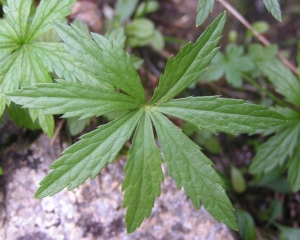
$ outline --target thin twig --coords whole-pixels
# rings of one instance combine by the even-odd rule
[[[240,22],[256,36],[260,42],[262,42],[265,46],[269,46],[271,44],[265,37],[258,33],[244,17],[233,7],[225,0],[218,0],[223,6],[237,18]],[[278,51],[277,55],[279,59],[283,62],[283,64],[291,70],[294,74],[298,75],[298,72],[296,67],[287,59]]]
[[[51,146],[53,146],[55,141],[58,136],[60,132],[62,127],[66,121],[65,117],[64,119],[63,119],[59,122],[54,134],[53,138],[51,140]]]

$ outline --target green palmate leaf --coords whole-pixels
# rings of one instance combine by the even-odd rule
[[[94,131],[82,136],[80,141],[76,143],[64,151],[62,156],[54,163],[49,167],[54,170],[48,174],[41,182],[41,185],[37,191],[35,197],[38,198],[42,198],[49,195],[53,195],[68,186],[68,190],[72,190],[82,184],[88,177],[95,178],[105,165],[113,162],[113,161],[124,144],[130,137],[138,121],[142,114],[140,111],[134,111],[129,113],[118,119],[108,124],[100,126],[97,130]]]
[[[111,88],[111,85],[99,80],[88,71],[80,67],[80,62],[71,55],[61,44],[53,43],[46,43],[38,42],[32,44],[35,54],[40,58],[43,63],[51,72],[55,72],[59,78],[62,78],[68,81],[78,82],[76,80],[89,84],[96,84],[104,89]]]
[[[261,70],[269,79],[274,85],[276,89],[277,92],[281,94],[285,97],[287,101],[298,106],[300,106],[300,86],[298,80],[294,74],[288,69],[278,60],[272,60],[274,61],[267,62],[263,62],[258,65]]]
[[[232,229],[237,230],[237,224],[233,212],[233,208],[223,188],[224,183],[221,178],[212,167],[212,162],[200,151],[199,146],[194,143],[173,124],[169,120],[159,113],[152,111],[151,115],[162,149],[164,161],[166,162],[169,175],[170,175],[175,179],[178,190],[183,186],[187,195],[189,196],[195,207],[199,209],[201,201],[206,209],[219,221],[224,223]]]
[[[36,12],[29,29],[26,35],[26,42],[30,42],[35,39],[39,36],[47,31],[51,28],[51,24],[50,21],[53,20],[63,20],[65,16],[69,15],[71,12],[70,8],[75,2],[75,0],[43,0],[39,5],[36,11]]]
[[[96,76],[100,81],[104,81],[122,90],[136,99],[140,103],[145,103],[145,97],[144,90],[140,81],[140,79],[131,61],[130,57],[117,42],[113,41],[111,42],[102,36],[96,34],[92,34],[94,41],[81,31],[74,26],[70,27],[58,22],[54,22],[54,27],[60,36],[65,41],[64,45],[69,52],[82,63],[82,66]]]
[[[270,171],[279,165],[283,165],[286,160],[286,158],[292,156],[294,150],[298,143],[298,139],[300,132],[300,125],[299,120],[292,120],[286,123],[286,128],[271,138],[266,142],[259,147],[256,156],[254,157],[251,165],[249,171],[254,174],[257,174],[265,172],[266,173]]]
[[[23,42],[26,34],[28,17],[30,12],[32,0],[8,0],[7,3],[7,7],[5,6],[4,5],[3,10],[5,14],[5,18],[7,22],[15,31],[18,36],[20,36],[17,40]]]
[[[64,113],[63,117],[69,117],[80,116],[81,118],[85,118],[95,116],[100,116],[106,113],[122,110],[138,109],[139,105],[134,100],[134,99],[124,94],[116,92],[112,90],[96,88],[90,85],[84,85],[79,83],[75,83],[63,81],[58,81],[58,83],[40,84],[32,87],[28,87],[16,92],[6,94],[7,98],[17,103],[29,108],[34,108],[45,109],[44,114],[60,114]]]
[[[125,169],[126,174],[123,186],[125,193],[124,207],[127,207],[126,222],[128,226],[128,232],[133,232],[150,213],[156,197],[160,196],[160,183],[163,179],[160,163],[162,158],[155,143],[150,118],[153,122],[162,148],[163,161],[166,162],[169,174],[174,177],[178,188],[183,187],[193,203],[198,209],[201,201],[208,211],[219,221],[223,222],[233,229],[237,228],[232,206],[222,186],[223,180],[212,167],[212,162],[200,151],[199,146],[194,143],[166,118],[160,112],[180,117],[200,127],[206,127],[211,131],[222,130],[233,133],[241,131],[251,132],[255,129],[283,123],[285,119],[275,112],[269,111],[264,107],[247,104],[242,100],[234,100],[212,97],[180,99],[169,101],[200,76],[205,66],[217,51],[216,47],[225,21],[225,14],[222,14],[204,33],[195,44],[187,44],[177,56],[169,60],[165,71],[151,101],[146,106],[144,91],[138,75],[135,70],[131,59],[116,42],[110,41],[99,35],[92,34],[93,39],[73,26],[69,27],[58,22],[53,23],[60,37],[65,41],[65,47],[77,60],[83,68],[84,73],[93,75],[99,82],[105,82],[122,91],[121,93],[93,83],[80,84],[75,82],[65,82],[61,80],[54,84],[50,83],[39,84],[33,87],[27,87],[17,92],[5,94],[7,98],[22,105],[40,109],[35,111],[30,111],[32,118],[38,117],[39,110],[51,114],[63,113],[65,117],[75,116],[84,117],[97,116],[110,112],[119,113],[123,111],[122,116],[90,133],[83,136],[81,140],[63,152],[63,156],[50,166],[54,170],[44,178],[36,194],[37,199],[54,194],[68,186],[68,190],[76,188],[89,177],[94,178],[105,165],[113,161],[124,144],[131,136],[138,125]],[[41,73],[36,70],[29,71],[28,65],[14,60],[20,55],[28,62],[33,63],[37,66],[41,65],[38,57],[45,58],[44,63],[49,69],[53,69],[56,73],[73,81],[76,76],[64,71],[70,71],[65,53],[61,55],[50,52],[61,48],[56,45],[47,48],[44,44],[32,43],[12,55],[3,66],[12,75],[10,68],[25,68],[24,72],[20,73],[24,78],[19,83],[33,83]],[[63,56],[58,64],[53,63]]]
[[[211,24],[194,44],[190,43],[186,44],[180,51],[176,57],[172,57],[168,59],[164,74],[160,78],[159,82],[158,87],[155,91],[153,97],[150,102],[151,104],[164,102],[172,98],[178,94],[195,81],[203,74],[206,66],[216,53],[218,49],[217,50],[216,46],[219,41],[222,30],[225,23],[225,13],[223,13]]]
[[[300,150],[299,145],[297,145],[293,154],[293,155],[289,161],[288,177],[288,181],[291,183],[293,191],[296,192],[300,190]],[[299,144],[299,140],[297,143]]]
[[[251,104],[247,104],[245,100],[219,98],[218,96],[211,96],[209,97],[194,97],[172,100],[161,104],[155,107],[156,110],[169,115],[174,116],[194,124],[200,128],[204,128],[215,133],[218,130],[233,134],[240,132],[254,132],[255,129],[260,128],[266,128],[270,126],[281,124],[285,122],[285,118],[274,111],[268,110],[268,107]]]
[[[163,181],[163,174],[161,168],[162,157],[154,139],[150,118],[148,113],[145,113],[138,126],[129,153],[128,159],[125,168],[125,178],[122,186],[122,190],[125,191],[124,202],[123,207],[128,207],[126,214],[126,221],[128,234],[132,232],[138,227],[139,227],[145,217],[149,217],[154,204],[155,198],[160,195],[160,182]]]
[[[280,6],[278,2],[278,0],[263,0],[264,3],[269,12],[271,12],[272,15],[279,21],[283,20],[281,18],[281,13]]]
[[[215,0],[198,0],[197,12],[196,21],[196,25],[198,26],[202,24],[205,20],[209,14],[212,10],[214,5]]]

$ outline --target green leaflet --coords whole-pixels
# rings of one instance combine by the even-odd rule
[[[29,114],[29,110],[22,107],[16,104],[11,103],[8,107],[7,110],[9,114],[11,119],[19,126],[26,127],[27,129],[34,130],[40,129],[40,127],[37,121],[32,121],[32,119],[30,115]]]
[[[38,82],[53,82],[47,70],[38,57],[31,51],[29,46],[27,47],[23,47],[20,51],[23,55],[21,66],[21,68],[17,69],[17,73],[21,74],[18,76],[14,76],[19,80],[19,84],[24,87],[32,85]],[[51,136],[53,135],[54,129],[54,123],[53,116],[44,116],[40,114],[34,108],[29,112],[36,112],[35,117],[31,116],[34,122],[36,117],[37,117],[40,125],[44,132]],[[21,59],[20,55],[18,58]]]
[[[111,42],[102,36],[96,34],[92,34],[93,40],[89,38],[86,34],[78,29],[74,26],[70,27],[56,21],[53,25],[58,34],[65,42],[64,46],[71,54],[81,62],[83,67],[97,77],[100,81],[104,81],[122,90],[137,100],[138,103],[145,103],[145,97],[144,90],[140,81],[140,79],[133,65],[129,56],[116,41]]]
[[[264,3],[269,12],[271,12],[271,13],[274,17],[275,18],[279,21],[283,20],[281,18],[281,13],[280,6],[278,2],[278,0],[263,0]]]
[[[297,145],[300,131],[300,125],[299,120],[290,121],[286,124],[286,128],[272,137],[266,142],[259,147],[256,155],[253,159],[249,171],[254,174],[257,174],[265,172],[266,173],[270,171],[280,164],[281,167],[286,160],[286,158],[292,155],[294,150]]]
[[[160,195],[160,182],[162,182],[164,178],[161,168],[162,157],[154,139],[152,127],[149,115],[146,111],[140,121],[133,139],[132,145],[130,149],[128,159],[125,168],[125,178],[121,189],[125,192],[123,207],[128,207],[126,214],[126,220],[128,234],[132,232],[138,227],[139,227],[145,217],[149,217],[154,204],[155,198]]]
[[[200,151],[199,146],[193,142],[178,128],[162,115],[154,111],[150,112],[162,149],[164,160],[167,164],[168,174],[174,178],[179,190],[183,186],[187,195],[188,195],[196,208],[200,209],[200,200],[208,211],[219,221],[224,223],[232,229],[237,230],[237,225],[236,220],[233,214],[233,207],[228,198],[223,187],[224,183],[212,166],[212,162]]]
[[[300,187],[300,155],[299,138],[298,140],[298,144],[295,148],[295,150],[292,156],[289,161],[288,177],[288,181],[290,182],[292,186],[292,190],[295,192],[299,191]]]
[[[84,119],[80,119],[77,117],[72,117],[67,119],[67,123],[68,131],[71,135],[71,136],[75,136],[83,132],[83,131],[86,127],[90,125],[90,118]]]
[[[18,48],[18,46],[19,46],[17,42],[18,40],[18,36],[14,29],[7,23],[7,21],[0,19],[0,58],[6,54],[9,53]]]
[[[212,10],[214,5],[215,0],[198,0],[197,12],[196,21],[196,26],[198,26],[202,24],[206,19],[209,14]]]
[[[7,22],[13,28],[15,32],[19,37],[20,38],[14,40],[17,40],[19,44],[20,43],[24,42],[27,28],[27,24],[28,18],[30,11],[32,0],[8,0],[7,3],[7,7],[5,6],[4,5],[3,10],[5,14],[5,18]]]
[[[276,89],[277,92],[281,94],[285,97],[287,101],[298,106],[300,106],[300,86],[297,77],[278,60],[274,60],[272,61],[259,63],[259,65],[258,65],[261,70],[269,79],[274,85]]]
[[[16,92],[6,94],[7,98],[28,108],[33,108],[44,109],[44,114],[64,114],[63,117],[70,117],[79,116],[82,118],[86,118],[94,116],[100,116],[106,113],[123,110],[137,109],[140,106],[130,97],[121,93],[116,92],[112,90],[97,88],[94,86],[62,81],[58,81],[57,83],[39,84],[33,87],[25,88]]]
[[[112,86],[102,81],[100,81],[87,71],[80,66],[80,62],[76,59],[64,48],[62,44],[56,43],[51,43],[38,42],[31,44],[31,45],[34,50],[34,53],[40,58],[43,63],[51,72],[55,72],[58,77],[66,80],[75,82],[80,81],[89,84],[101,86],[105,89],[112,88]]]
[[[54,117],[51,115],[47,115],[43,114],[40,112],[38,116],[38,121],[40,126],[45,133],[49,136],[53,136],[54,130]]]
[[[199,78],[204,72],[206,66],[216,53],[218,49],[217,50],[216,46],[218,42],[225,23],[225,19],[226,15],[223,13],[211,24],[194,44],[190,43],[186,44],[179,52],[176,57],[170,57],[167,63],[164,74],[160,77],[158,86],[154,93],[152,99],[150,100],[150,104],[159,103],[166,101],[174,97]]]
[[[56,20],[63,20],[65,16],[69,15],[71,12],[70,8],[75,2],[75,0],[43,0],[39,5],[36,11],[36,12],[29,29],[26,35],[26,42],[30,42],[35,39],[39,36],[47,31],[51,28],[51,22],[49,21]]]
[[[27,46],[23,46],[20,50],[23,54],[22,65],[20,70],[19,68],[17,74],[21,74],[17,77],[14,78],[18,80],[18,81],[20,85],[24,87],[27,86],[33,85],[36,83],[48,83],[52,82],[52,80],[49,74],[47,69],[39,58],[35,55],[34,50],[34,48],[30,45]]]
[[[49,167],[53,170],[41,181],[40,186],[36,193],[35,198],[41,198],[53,195],[67,186],[69,191],[81,185],[89,176],[91,179],[95,178],[105,165],[113,162],[113,161],[124,144],[130,137],[138,121],[142,114],[140,111],[133,111],[118,119],[108,124],[100,126],[97,130],[94,131],[82,136],[80,141],[76,143],[64,151],[62,156],[54,163]]]
[[[19,52],[16,52],[11,55],[4,61],[0,62],[0,116],[3,114],[7,100],[2,94],[3,93],[11,91],[17,90],[19,85],[17,81],[11,81],[12,78],[15,77],[16,73],[20,73],[18,72],[21,68],[21,60],[22,58],[18,56],[21,55]]]
[[[255,230],[255,225],[254,220],[250,214],[243,210],[239,209],[235,212],[236,214],[238,223],[239,231],[239,237],[240,235],[241,239],[250,240],[256,240],[257,238],[257,236]]]
[[[138,0],[117,0],[115,11],[115,14],[120,20],[121,21],[127,20],[133,13],[138,3]]]
[[[299,227],[297,228],[288,227],[281,225],[277,223],[273,223],[280,231],[280,235],[279,239],[282,240],[298,240],[300,237],[300,229]]]
[[[9,107],[7,109],[9,114],[11,118],[17,125],[26,127],[28,129],[32,130],[36,130],[42,128],[44,132],[50,136],[54,135],[53,134],[54,128],[54,120],[52,115],[42,115],[39,110],[33,109],[25,109],[18,105],[13,103],[10,103]],[[36,116],[32,117],[33,113]]]
[[[218,130],[233,134],[241,132],[254,132],[255,129],[260,128],[266,128],[270,126],[281,124],[285,122],[285,118],[274,111],[270,110],[266,107],[252,104],[248,104],[243,100],[219,98],[218,96],[212,96],[208,97],[191,97],[173,100],[161,104],[154,108],[156,110],[161,112],[184,120],[194,124],[199,128],[204,128],[213,132],[214,133]]]

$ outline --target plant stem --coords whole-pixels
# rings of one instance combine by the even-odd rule
[[[148,6],[149,0],[146,0],[145,2],[145,6],[143,10],[143,18],[146,14],[146,10]]]
[[[271,43],[263,36],[258,33],[244,17],[232,6],[225,0],[218,0],[223,6],[237,18],[240,22],[256,36],[258,40],[264,44],[265,46],[269,46]],[[278,58],[282,61],[284,65],[290,69],[294,74],[298,75],[298,72],[296,67],[287,59],[278,51],[277,54]]]
[[[63,126],[66,121],[66,118],[62,118],[64,119],[60,120],[60,122],[59,122],[54,134],[54,135],[51,140],[51,146],[53,146],[55,141],[57,138]]]
[[[292,106],[290,106],[285,102],[277,97],[272,93],[266,89],[265,89],[258,83],[256,81],[246,74],[242,74],[242,77],[248,82],[254,86],[258,89],[259,89],[259,91],[266,93],[266,95],[276,102],[278,104],[282,106],[289,107],[289,108]]]

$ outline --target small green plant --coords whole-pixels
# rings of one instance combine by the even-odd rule
[[[169,59],[164,72],[150,101],[146,102],[144,91],[139,77],[129,56],[116,41],[110,41],[100,35],[92,33],[93,40],[74,26],[69,27],[57,21],[53,22],[54,28],[65,43],[64,46],[80,63],[85,72],[93,74],[100,82],[105,82],[120,90],[119,92],[99,84],[95,86],[81,79],[82,83],[59,80],[55,83],[44,83],[29,87],[25,87],[19,91],[4,94],[8,99],[27,108],[42,109],[44,114],[64,114],[63,117],[74,117],[87,118],[117,111],[128,111],[120,117],[90,133],[82,136],[80,141],[64,151],[62,157],[49,167],[53,170],[41,182],[35,197],[40,198],[55,194],[68,186],[68,191],[76,188],[88,178],[94,179],[105,165],[113,162],[123,145],[134,135],[125,169],[125,177],[122,188],[125,192],[123,207],[127,207],[126,220],[128,233],[133,232],[151,212],[156,197],[160,196],[160,183],[164,180],[160,163],[166,163],[169,175],[173,177],[179,189],[183,187],[196,208],[200,208],[200,201],[217,220],[236,230],[237,225],[233,211],[233,207],[224,190],[222,179],[212,167],[212,163],[200,150],[198,146],[167,118],[163,114],[179,118],[212,132],[221,131],[233,134],[241,132],[252,132],[258,129],[285,123],[285,118],[276,112],[265,107],[246,103],[242,100],[221,98],[217,96],[203,97],[190,97],[171,100],[203,74],[206,66],[218,51],[217,45],[225,22],[224,12],[206,30],[195,43],[187,43],[176,56]],[[152,123],[156,131],[161,147],[160,150],[155,141]]]
[[[118,0],[116,4],[115,13],[115,19],[113,25],[124,25],[124,32],[126,36],[126,45],[133,47],[143,47],[149,45],[155,50],[158,51],[162,50],[164,46],[164,40],[163,36],[159,30],[155,28],[155,24],[151,20],[144,17],[147,13],[152,13],[158,10],[159,6],[158,1],[151,1],[147,0],[140,3],[139,5],[137,1]],[[131,22],[127,23],[131,15],[133,15],[133,18]]]
[[[228,44],[225,49],[225,53],[218,52],[218,54],[212,59],[212,63],[206,72],[202,77],[203,80],[208,81],[215,81],[220,79],[224,74],[228,83],[229,83],[236,87],[242,87],[242,76],[244,72],[249,72],[255,68],[254,64],[249,57],[244,55],[244,50],[242,46],[237,46],[234,44]]]

